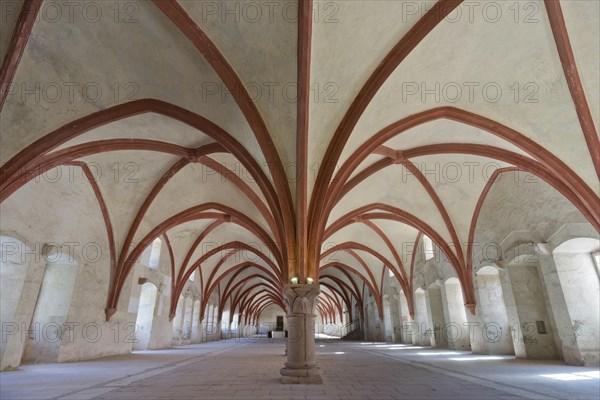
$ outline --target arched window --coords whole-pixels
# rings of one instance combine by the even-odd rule
[[[423,248],[426,261],[434,257],[433,245],[432,241],[428,236],[424,235],[423,238]]]
[[[195,277],[196,271],[195,269],[190,275],[189,277],[189,281],[194,281]]]
[[[158,269],[159,262],[161,250],[162,242],[160,238],[156,238],[153,242],[151,246],[151,250],[149,262],[149,267],[152,269]]]

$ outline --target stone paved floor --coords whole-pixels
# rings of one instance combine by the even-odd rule
[[[281,385],[277,374],[284,361],[284,343],[257,339],[248,341],[226,341],[178,347],[162,350],[74,363],[23,366],[20,370],[0,374],[0,396],[1,400],[18,399],[100,399],[115,400],[138,399],[327,399],[463,399],[467,400],[504,399],[598,399],[600,395],[600,376],[597,369],[567,366],[557,362],[534,362],[505,357],[475,356],[470,353],[397,344],[321,341],[317,343],[319,365],[322,371],[324,385]]]

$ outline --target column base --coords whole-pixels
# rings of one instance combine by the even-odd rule
[[[322,379],[320,375],[320,369],[315,367],[316,368],[304,369],[298,369],[282,368],[280,372],[282,376],[281,381],[282,384],[321,384],[323,383]]]

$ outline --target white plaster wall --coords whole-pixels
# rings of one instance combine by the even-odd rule
[[[29,329],[38,296],[41,286],[46,265],[46,261],[38,252],[25,257],[26,274],[22,290],[14,315],[13,322],[13,329],[6,331],[3,324],[3,333],[4,351],[2,355],[0,370],[9,370],[17,368],[21,363],[22,356],[27,338],[27,330]]]
[[[200,330],[199,316],[200,314],[200,300],[195,300],[193,306],[192,324],[191,341],[195,343],[199,341],[201,333]]]
[[[218,315],[219,311],[217,305],[219,301],[217,293],[213,292],[210,296],[208,300],[207,309],[205,316],[205,320],[204,331],[205,332],[204,339],[206,341],[213,341],[220,340],[218,321]]]
[[[377,317],[375,316],[376,310],[373,303],[369,302],[365,307],[364,316],[365,314],[365,327],[364,331],[365,335],[364,336],[365,340],[370,341],[378,341],[378,330],[376,324]]]
[[[492,267],[486,267],[486,273],[481,273],[477,275],[475,280],[477,301],[477,312],[479,320],[472,321],[479,324],[474,331],[477,344],[473,346],[473,352],[480,352],[488,354],[514,354],[513,342],[500,278],[497,270]]]
[[[343,336],[343,323],[339,322],[335,322],[337,323],[333,323],[321,324],[320,328],[321,332],[319,332],[330,336],[339,337]]]
[[[17,332],[19,328],[15,321],[15,316],[24,286],[30,261],[26,254],[30,249],[20,240],[6,236],[0,236],[0,293],[2,293],[2,303],[0,309],[0,322],[2,326],[2,337],[0,343],[0,359],[4,354],[9,336]]]
[[[559,193],[544,182],[532,175],[524,172],[516,173],[503,173],[500,179],[494,183],[481,209],[474,239],[474,268],[487,265],[496,260],[496,248],[514,231],[523,230],[534,233],[528,236],[531,241],[534,234],[544,239],[548,238],[566,223],[587,222],[580,212],[566,199]],[[481,254],[484,249],[486,254]]]
[[[112,317],[110,321],[106,321],[104,311],[108,289],[108,273],[100,272],[96,266],[83,264],[80,268],[78,276],[72,305],[69,314],[69,320],[79,324],[75,332],[74,340],[62,344],[59,361],[74,361],[130,352],[135,339],[135,324],[136,310],[128,308],[133,305],[130,299],[133,280],[132,274],[126,279],[118,306],[118,310]]]
[[[399,305],[400,317],[402,326],[401,335],[401,339],[402,343],[413,343],[413,335],[409,332],[412,332],[413,326],[414,323],[409,311],[408,303],[403,291],[400,291],[399,296]]]
[[[426,332],[430,329],[427,305],[426,294],[422,289],[416,291],[414,295],[415,311],[413,334],[413,343],[417,345],[423,345],[428,346],[432,344]]]
[[[31,333],[28,335],[23,356],[23,363],[54,362],[58,361],[63,340],[69,340],[69,336],[64,329],[65,323],[69,322],[68,315],[72,302],[79,265],[63,263],[62,256],[60,263],[47,263],[41,288],[30,328]]]
[[[170,261],[167,249],[163,240],[159,261],[158,268],[148,268],[148,264],[150,253],[150,246],[146,249],[140,257],[139,262],[135,264],[131,275],[130,298],[128,311],[135,315],[136,319],[139,311],[139,304],[142,298],[142,291],[143,285],[139,285],[140,278],[147,280],[147,284],[151,284],[157,288],[153,319],[151,324],[147,347],[149,349],[156,349],[165,348],[171,346],[172,338],[172,321],[169,320],[169,313],[171,290]],[[135,333],[140,333],[139,330]]]
[[[125,284],[118,310],[109,323],[105,321],[106,298],[108,291],[110,257],[104,223],[92,188],[77,168],[59,167],[50,175],[29,182],[0,205],[3,231],[14,232],[17,237],[25,238],[34,251],[35,267],[30,278],[26,278],[16,318],[29,326],[31,322],[44,270],[42,249],[46,243],[52,251],[62,251],[80,261],[71,306],[68,311],[67,321],[73,327],[72,336],[63,337],[57,361],[78,360],[130,352],[135,315],[128,312],[131,280]],[[13,367],[18,365],[22,353],[15,349],[10,361],[5,361]]]
[[[557,358],[557,352],[549,316],[547,310],[537,265],[530,265],[523,263],[510,265],[508,271],[514,299],[514,303],[507,306],[511,320],[511,327],[520,329],[521,333],[518,337],[523,343],[526,357],[530,359],[552,359]],[[538,333],[536,326],[536,321],[544,321],[547,333]]]
[[[142,285],[136,320],[136,332],[135,336],[136,342],[134,342],[132,349],[135,350],[146,350],[148,347],[150,342],[157,303],[158,291],[155,285],[151,283],[146,283]]]
[[[393,335],[394,329],[392,317],[391,312],[391,308],[389,295],[384,295],[383,304],[384,325],[385,341],[388,342],[393,342]]]
[[[191,341],[191,337],[193,321],[192,321],[194,298],[188,298],[186,302],[185,309],[184,317],[182,334],[184,342],[188,342]]]
[[[172,321],[169,320],[168,309],[170,301],[170,297],[165,295],[159,291],[158,308],[152,326],[152,333],[148,348],[151,349],[158,349],[170,347],[172,343]]]
[[[448,347],[452,349],[463,350],[470,350],[470,343],[469,336],[463,333],[465,329],[465,324],[467,320],[461,286],[457,278],[451,278],[444,283],[441,287],[442,295],[442,300],[444,307],[444,316],[446,323],[442,334],[446,339],[448,343]]]
[[[173,337],[174,342],[180,340],[182,335],[183,316],[184,312],[185,302],[185,296],[180,296],[177,304],[176,313],[173,319],[172,327]]]
[[[447,348],[448,344],[447,338],[444,333],[444,329],[446,325],[446,322],[444,318],[444,311],[442,299],[441,286],[437,283],[432,284],[426,292],[426,300],[428,315],[429,337],[432,347]]]
[[[550,254],[546,252],[539,253],[540,267],[540,274],[543,280],[547,295],[547,304],[550,310],[549,314],[552,320],[557,347],[557,351],[560,357],[564,359],[565,363],[579,366],[582,362],[571,318],[560,281],[554,257]]]
[[[590,253],[580,253],[564,252],[557,251],[554,256],[561,285],[570,317],[576,340],[578,349],[581,356],[581,363],[585,365],[598,365],[599,361],[600,324],[599,320],[600,294],[600,288],[596,269]]]
[[[400,309],[400,295],[398,289],[395,285],[397,281],[394,280],[392,283],[394,286],[390,285],[390,314],[392,329],[392,341],[396,343],[401,343],[401,335],[402,327]]]

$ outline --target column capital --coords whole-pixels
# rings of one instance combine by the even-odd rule
[[[302,314],[314,314],[318,296],[320,291],[319,285],[313,284],[290,284],[284,285],[283,292],[283,300],[286,307],[286,311],[287,315]]]

